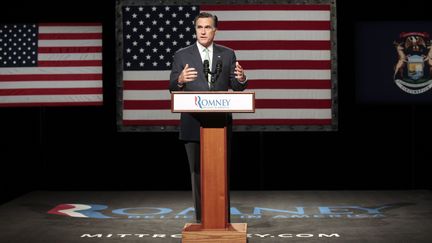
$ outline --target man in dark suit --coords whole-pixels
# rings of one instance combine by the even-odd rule
[[[217,17],[209,13],[202,12],[194,19],[197,42],[194,44],[180,50],[175,54],[170,79],[169,91],[226,91],[230,88],[235,91],[241,91],[245,89],[247,85],[247,80],[243,69],[236,60],[235,54],[233,50],[223,46],[215,44],[213,41],[217,30]],[[195,212],[197,222],[201,222],[200,163],[200,114],[182,113],[181,115],[180,134],[179,139],[184,141],[189,163],[191,175]],[[232,118],[231,114],[227,114],[226,118],[228,143],[228,156],[227,160],[229,165],[230,149],[230,138],[232,122]],[[212,80],[211,74],[206,77],[204,73],[204,64],[206,59],[209,64],[210,72],[215,72],[218,66],[222,66],[219,75]]]

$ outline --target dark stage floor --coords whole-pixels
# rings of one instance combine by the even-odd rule
[[[231,192],[232,222],[248,222],[249,243],[298,242],[432,242],[432,193],[428,191],[253,191],[241,192]],[[180,242],[181,230],[184,224],[192,221],[193,212],[189,210],[192,205],[191,192],[149,192],[145,191],[121,192],[110,191],[60,192],[36,191],[0,206],[0,243],[10,243],[32,242],[54,243],[148,242],[161,243]]]

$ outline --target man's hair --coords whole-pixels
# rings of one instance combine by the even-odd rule
[[[196,23],[199,18],[212,18],[214,23],[214,26],[216,29],[218,24],[218,20],[217,16],[207,12],[201,12],[195,17],[194,22],[195,27],[196,27]]]

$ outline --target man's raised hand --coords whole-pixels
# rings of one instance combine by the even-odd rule
[[[190,65],[186,64],[180,75],[178,79],[178,83],[181,84],[182,84],[193,81],[197,78],[197,70],[196,72],[195,68],[189,68],[189,66]]]

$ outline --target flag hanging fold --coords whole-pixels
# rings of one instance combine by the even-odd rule
[[[209,12],[218,16],[219,22],[214,42],[234,49],[238,60],[245,70],[249,83],[247,91],[254,91],[256,95],[256,113],[234,114],[234,125],[332,125],[331,64],[331,24],[330,5],[226,5],[174,6],[124,6],[122,10],[123,40],[123,102],[122,121],[123,125],[179,125],[179,114],[170,113],[170,95],[168,88],[172,57],[177,50],[197,42],[193,23],[194,17],[201,11]]]
[[[0,24],[0,106],[61,106],[102,105],[103,100],[102,79],[102,25],[98,23],[46,23],[42,24]]]

